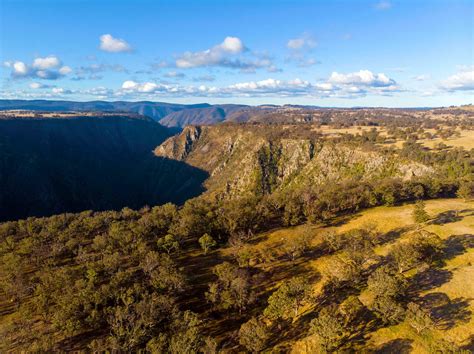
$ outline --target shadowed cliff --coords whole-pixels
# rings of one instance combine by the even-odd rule
[[[202,183],[207,177],[207,173],[181,162],[154,156],[152,150],[170,135],[170,131],[149,119],[120,115],[103,117],[85,117],[38,119],[0,119],[0,220],[9,220],[34,216],[42,216],[65,212],[72,212],[90,209],[96,210],[117,209],[127,206],[133,208],[170,202],[180,203],[202,192]]]

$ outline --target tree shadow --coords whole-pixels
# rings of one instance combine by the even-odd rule
[[[390,231],[384,234],[379,235],[377,241],[378,239],[379,244],[387,244],[392,242],[399,238],[400,236],[409,231],[413,228],[409,226],[404,226],[406,227],[401,227]]]
[[[441,213],[437,215],[434,219],[429,222],[429,224],[440,225],[456,222],[461,221],[464,217],[472,215],[474,211],[474,209],[467,209],[463,210],[449,210]]]
[[[458,298],[451,300],[447,294],[440,292],[434,292],[424,296],[420,299],[424,307],[431,309],[431,314],[436,323],[438,328],[445,330],[449,329],[455,326],[459,323],[465,323],[469,321],[471,317],[470,302],[473,299]]]
[[[466,299],[462,298],[457,298],[450,301],[444,305],[437,307],[432,310],[432,314],[438,325],[442,329],[449,329],[453,327],[458,323],[465,323],[469,321],[472,313],[469,309],[470,301]]]
[[[410,293],[418,293],[432,289],[436,288],[448,282],[452,279],[452,272],[442,269],[427,268],[428,269],[413,276],[409,290]]]
[[[474,335],[471,335],[466,342],[467,343],[460,348],[462,349],[470,352],[474,352]]]
[[[446,239],[444,243],[445,243],[445,248],[444,250],[446,259],[451,259],[466,252],[466,250],[470,248],[474,248],[474,234],[463,234],[461,235],[453,235]]]
[[[371,352],[375,354],[406,354],[410,353],[412,349],[412,345],[411,344],[414,340],[398,338],[400,339],[395,339],[383,344],[372,351]]]

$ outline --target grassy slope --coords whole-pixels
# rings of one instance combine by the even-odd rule
[[[259,235],[258,242],[252,247],[257,253],[266,250],[274,250],[276,260],[284,239],[303,233],[309,232],[315,235],[312,244],[316,245],[321,242],[322,234],[330,229],[334,229],[338,232],[343,232],[371,224],[376,225],[378,231],[384,234],[401,228],[412,229],[416,227],[413,223],[411,215],[412,205],[393,207],[380,207],[364,211],[352,217],[343,225],[336,227],[301,226],[273,231]],[[470,315],[474,310],[474,248],[467,248],[464,253],[454,256],[448,260],[443,268],[448,276],[445,282],[420,293],[422,297],[430,293],[445,293],[453,303],[459,303],[465,305],[463,309],[467,319],[456,321],[455,325],[447,329],[437,331],[441,337],[455,342],[459,345],[465,345],[471,340],[474,333],[474,316]],[[444,241],[455,235],[472,235],[474,231],[474,202],[465,202],[458,199],[429,200],[426,204],[426,211],[435,218],[440,214],[450,210],[458,210],[460,221],[438,225],[428,223],[422,228],[437,233]],[[324,272],[328,259],[332,256],[319,256],[305,258],[303,262],[292,265],[288,262],[279,260],[269,263],[256,265],[273,274],[266,284],[270,288],[274,288],[282,281],[289,277],[299,274],[315,275],[314,290],[316,297],[324,281]],[[414,353],[428,353],[426,340],[421,340],[409,326],[404,324],[381,329],[367,335],[367,345],[371,347],[380,347],[389,342],[399,338],[406,339],[410,342]],[[277,345],[288,348],[293,345],[293,351],[298,353],[305,352],[305,341],[296,342],[294,337],[290,335]],[[377,253],[384,255],[397,239],[385,244],[377,249]],[[301,311],[300,319],[313,310],[310,306]],[[409,236],[402,234],[399,239]],[[364,303],[364,293],[360,297]],[[323,274],[321,280],[317,274]]]
[[[306,225],[279,229],[257,235],[250,247],[254,254],[251,265],[264,271],[265,275],[261,277],[256,289],[263,300],[283,282],[294,276],[304,274],[308,276],[313,285],[314,297],[319,295],[325,280],[325,270],[331,256],[322,254],[315,246],[315,251],[293,263],[282,256],[284,240],[305,233],[313,235],[312,244],[316,246],[321,243],[323,234],[332,229],[341,232],[373,224],[383,236],[392,231],[415,228],[411,216],[412,204],[393,207],[379,207],[363,211],[341,221],[340,225],[330,227]],[[464,319],[457,319],[452,327],[435,331],[439,338],[445,338],[464,346],[471,342],[474,335],[474,252],[473,246],[474,228],[474,201],[468,203],[458,199],[441,199],[426,201],[426,210],[436,220],[440,214],[452,210],[460,211],[458,221],[438,225],[427,223],[424,228],[437,234],[445,240],[455,235],[471,235],[471,244],[462,252],[454,252],[443,268],[444,279],[439,284],[421,292],[419,296],[425,296],[430,293],[445,293],[453,303],[460,305],[457,315],[461,312],[466,315]],[[225,260],[232,253],[230,248],[217,249],[204,255],[195,243],[178,257],[194,287],[194,291],[183,298],[181,305],[190,306],[202,316],[205,326],[205,333],[225,342],[247,317],[260,314],[265,306],[265,301],[251,313],[246,313],[243,317],[231,315],[227,318],[214,317],[202,295],[207,289],[207,284],[214,279],[211,270],[213,266]],[[271,341],[275,351],[302,353],[312,352],[305,339],[311,314],[318,311],[314,304],[310,304],[300,310],[300,314],[288,331],[274,336]],[[407,325],[403,323],[397,326],[383,328],[371,333],[366,333],[364,347],[379,348],[398,339],[403,339],[407,341],[415,353],[428,353],[426,340],[420,337]],[[385,254],[392,245],[408,234],[403,234],[375,250],[380,254]],[[0,329],[18,316],[18,312],[1,317]],[[88,343],[79,341],[69,349],[84,349]],[[6,311],[10,304],[3,303],[0,307],[1,312]],[[359,297],[364,303],[365,297],[363,292]]]

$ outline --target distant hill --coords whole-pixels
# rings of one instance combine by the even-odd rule
[[[117,114],[105,116],[77,116],[70,118],[0,118],[0,214],[0,220],[8,220],[36,216],[48,215],[69,211],[119,209],[125,206],[139,208],[145,205],[161,204],[169,201],[179,203],[201,192],[201,184],[208,174],[181,162],[153,156],[153,149],[171,135],[169,130],[148,118]]]
[[[232,105],[218,105],[209,107],[193,108],[183,110],[171,113],[160,120],[160,124],[169,127],[183,127],[189,125],[209,125],[219,123],[227,120],[230,115],[243,111],[248,106],[236,105]]]
[[[120,112],[137,113],[151,118],[159,123],[169,127],[180,128],[192,124],[214,124],[223,121],[228,114],[235,112],[249,106],[241,105],[218,105],[212,106],[206,103],[189,105],[146,101],[134,102],[118,101],[114,102],[98,101],[81,102],[69,101],[29,100],[0,100],[0,110],[10,110],[14,109],[44,111],[89,111]]]

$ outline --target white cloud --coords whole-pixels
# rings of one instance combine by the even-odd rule
[[[375,74],[368,70],[359,70],[361,71],[346,74],[342,74],[337,72],[333,72],[330,77],[328,81],[332,83],[338,84],[353,85],[360,85],[381,87],[393,85],[395,84],[395,81],[391,79],[384,74],[383,73]]]
[[[68,89],[61,88],[55,87],[53,88],[52,88],[51,92],[56,95],[66,95],[73,94],[74,92]]]
[[[176,66],[179,68],[190,68],[208,66],[232,66],[232,62],[228,60],[228,56],[238,54],[244,50],[244,46],[241,40],[236,37],[226,37],[222,43],[204,51],[196,52],[186,52],[176,60]]]
[[[379,10],[387,10],[391,8],[392,7],[392,3],[390,1],[386,0],[381,0],[375,4],[375,8]]]
[[[27,65],[23,62],[19,61],[17,61],[13,63],[13,74],[19,76],[26,76],[28,73],[28,69]]]
[[[440,85],[442,89],[450,92],[457,91],[469,91],[474,90],[474,67],[469,68],[464,68],[456,74],[450,76],[445,80]]]
[[[227,52],[234,53],[239,53],[243,51],[244,47],[243,43],[242,42],[239,38],[235,37],[226,37],[222,43],[219,46],[222,50]]]
[[[374,74],[366,69],[358,72],[346,74],[333,73],[327,80],[314,83],[298,78],[286,81],[273,78],[257,81],[240,82],[221,87],[201,85],[197,86],[185,86],[174,84],[168,84],[148,82],[125,81],[120,89],[116,91],[116,95],[133,97],[138,94],[150,98],[157,96],[174,96],[181,97],[185,96],[208,97],[292,97],[303,96],[319,98],[331,97],[348,98],[355,98],[370,95],[390,95],[402,91],[395,81],[384,74]]]
[[[21,61],[16,61],[12,62],[10,61],[4,62],[4,65],[11,70],[12,77],[17,78],[28,78],[26,77],[53,80],[60,78],[70,73],[73,70],[68,66],[62,66],[61,60],[55,56],[51,55],[46,57],[38,57],[34,59],[31,65],[28,65]]]
[[[42,57],[35,58],[32,64],[33,69],[44,70],[53,69],[58,67],[61,65],[61,61],[55,56],[46,56],[48,57],[40,58]]]
[[[315,39],[312,36],[307,33],[303,33],[301,36],[293,39],[291,39],[287,42],[287,46],[288,48],[293,50],[310,49],[316,47],[317,43]]]
[[[72,72],[72,69],[68,66],[64,66],[59,69],[59,73],[62,75],[66,75]]]
[[[44,84],[37,82],[33,82],[29,84],[29,87],[32,89],[41,89],[50,88],[54,86]]]
[[[287,46],[290,50],[290,54],[286,58],[286,62],[294,62],[299,67],[309,67],[319,63],[316,59],[309,57],[308,56],[316,46],[317,44],[316,40],[308,33],[303,33],[301,36],[293,39],[291,39],[287,42]]]
[[[116,38],[109,34],[105,34],[101,36],[100,37],[100,49],[107,52],[129,52],[131,51],[131,47],[126,41],[122,39]]]
[[[122,89],[126,91],[134,91],[142,93],[150,93],[155,91],[158,87],[158,85],[154,83],[150,82],[138,83],[134,81],[130,80],[126,81],[122,84]]]

